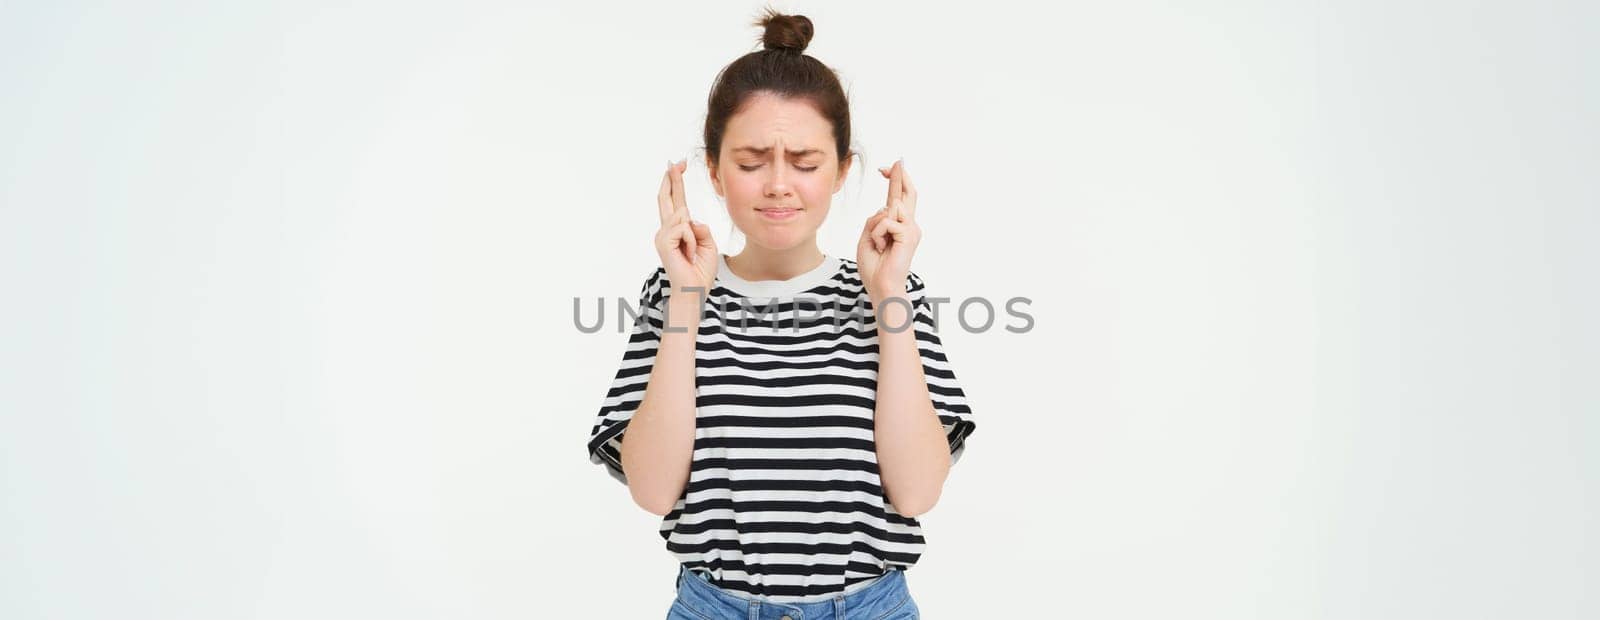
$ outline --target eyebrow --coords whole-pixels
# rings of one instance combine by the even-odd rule
[[[766,147],[760,148],[749,146],[743,146],[732,149],[736,153],[744,152],[756,155],[765,155],[772,151],[772,147]],[[786,150],[786,153],[792,157],[799,157],[814,154],[818,154],[822,152],[820,149],[812,148],[797,150]]]

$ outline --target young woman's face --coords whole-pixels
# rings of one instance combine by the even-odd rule
[[[719,196],[724,197],[731,219],[752,244],[771,250],[785,250],[812,241],[828,212],[832,197],[842,186],[849,167],[849,159],[841,166],[835,151],[831,123],[805,100],[788,99],[766,92],[754,94],[744,107],[730,118],[724,133],[717,164],[711,167],[712,184]]]

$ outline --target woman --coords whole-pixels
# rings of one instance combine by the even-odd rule
[[[711,183],[748,243],[738,256],[721,255],[707,225],[690,220],[683,192],[684,161],[668,165],[657,200],[661,226],[654,240],[662,265],[644,282],[635,330],[588,442],[590,458],[625,483],[638,505],[664,517],[659,531],[681,564],[669,618],[805,620],[918,617],[902,573],[916,562],[925,543],[916,517],[933,507],[975,424],[936,335],[922,280],[908,269],[921,234],[915,220],[917,193],[902,161],[879,172],[890,181],[887,204],[864,223],[854,260],[827,256],[817,246],[817,232],[851,166],[849,107],[835,73],[803,51],[814,31],[809,19],[768,11],[762,20],[764,49],[738,58],[719,74],[709,99],[704,136]]]

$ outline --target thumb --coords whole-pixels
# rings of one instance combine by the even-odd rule
[[[709,225],[699,221],[692,221],[691,226],[697,241],[697,245],[701,247],[714,247],[714,243]]]

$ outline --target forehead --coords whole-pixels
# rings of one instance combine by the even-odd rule
[[[832,126],[808,100],[786,98],[770,93],[756,93],[729,120],[725,130],[723,147],[730,152],[741,147],[769,148],[781,141],[785,150],[792,151],[815,149],[825,152],[832,141]]]

